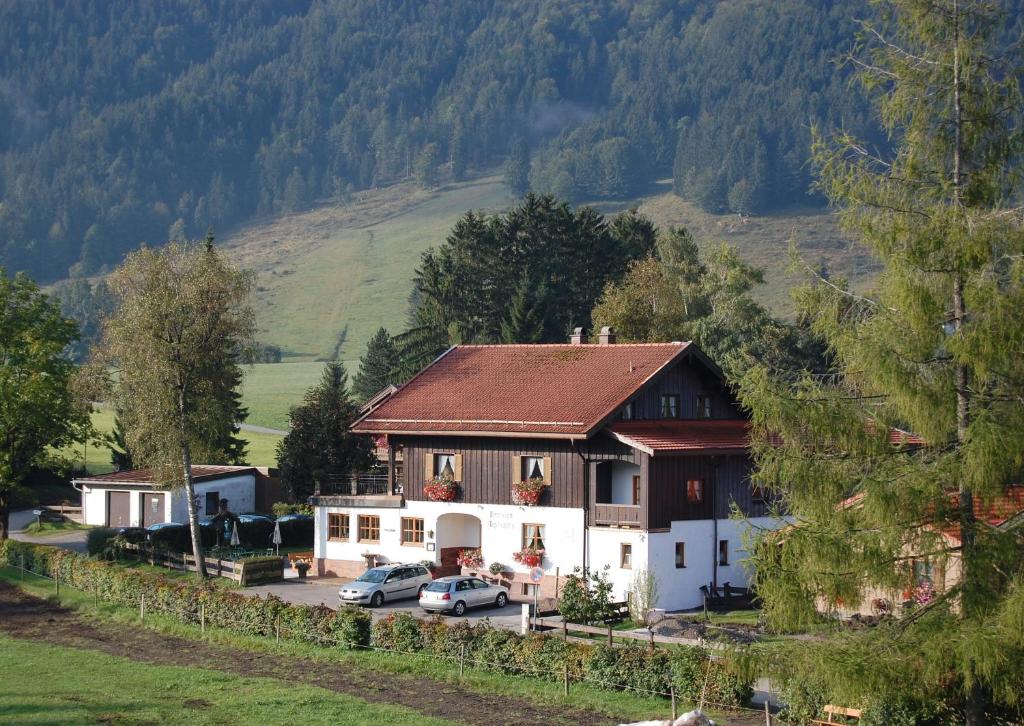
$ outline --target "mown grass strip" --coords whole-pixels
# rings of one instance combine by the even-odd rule
[[[460,680],[458,665],[419,654],[398,655],[364,650],[350,651],[282,640],[276,644],[273,639],[244,635],[212,627],[203,635],[198,627],[182,623],[170,617],[155,613],[146,615],[145,627],[169,634],[264,653],[272,653],[315,660],[331,666],[375,672],[382,675],[401,674],[432,679],[442,684],[457,684],[462,688],[481,693],[504,695],[528,700],[543,705],[570,707],[596,711],[624,720],[641,720],[668,717],[670,708],[666,699],[601,689],[573,682],[569,697],[564,696],[562,683],[527,677],[516,677],[468,667]],[[92,615],[138,627],[139,611],[95,600],[94,596],[61,584],[60,604]],[[0,579],[22,586],[29,593],[42,597],[53,597],[55,590],[52,580],[28,574],[23,582],[19,580],[20,574],[14,567],[0,568]]]

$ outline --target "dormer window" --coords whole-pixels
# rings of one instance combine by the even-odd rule
[[[676,394],[661,394],[661,418],[679,418],[679,396]]]
[[[621,420],[628,421],[633,420],[634,416],[633,403],[631,402],[625,405],[621,410],[620,416]]]
[[[712,418],[712,408],[711,397],[705,394],[701,394],[697,396],[696,418],[708,419]]]

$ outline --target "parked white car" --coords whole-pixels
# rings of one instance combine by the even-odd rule
[[[421,564],[389,564],[369,569],[353,582],[346,583],[339,590],[339,600],[341,604],[358,604],[379,607],[386,601],[392,601],[407,598],[417,597],[432,581],[431,573]]]
[[[422,609],[429,612],[449,612],[457,616],[462,616],[468,608],[486,606],[505,607],[509,598],[509,592],[506,587],[485,582],[477,578],[465,576],[449,576],[436,579],[420,592],[419,604]]]

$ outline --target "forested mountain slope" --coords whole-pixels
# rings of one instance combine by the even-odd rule
[[[50,280],[74,270],[89,273],[115,262],[138,243],[225,229],[243,220],[303,209],[313,201],[416,176],[426,185],[438,174],[454,177],[503,162],[516,140],[529,153],[531,186],[575,201],[624,198],[643,192],[652,180],[673,174],[675,189],[710,211],[768,211],[810,202],[807,157],[810,123],[846,127],[872,138],[866,105],[832,60],[850,46],[856,16],[870,12],[865,2],[792,0],[562,0],[448,1],[178,0],[171,2],[0,0],[0,264]]]

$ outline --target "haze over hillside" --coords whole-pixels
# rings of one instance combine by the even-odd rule
[[[516,143],[529,155],[531,187],[574,201],[633,198],[657,179],[672,177],[675,190],[708,211],[766,212],[813,203],[807,155],[812,122],[874,137],[865,103],[832,60],[849,48],[856,16],[869,11],[861,1],[821,3],[804,0],[683,0],[679,2],[602,0],[451,2],[265,0],[249,3],[201,0],[138,4],[123,0],[77,3],[0,0],[0,265],[50,281],[74,272],[92,273],[115,263],[140,242],[202,236],[211,225],[219,234],[250,219],[303,210],[316,202],[414,177],[462,178],[502,164]]]

